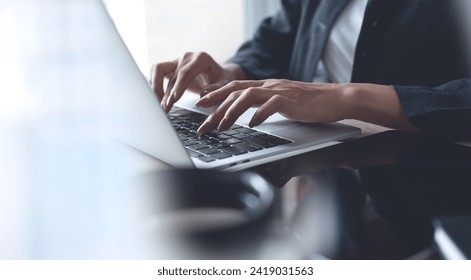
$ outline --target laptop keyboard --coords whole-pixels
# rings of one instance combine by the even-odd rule
[[[198,135],[197,130],[207,117],[207,115],[177,107],[173,107],[171,111],[168,113],[168,117],[182,142],[191,157],[196,158],[205,162],[210,162],[235,156],[291,143],[292,141],[269,134],[250,128],[238,125],[233,125],[230,129],[219,132],[215,130],[205,135]]]

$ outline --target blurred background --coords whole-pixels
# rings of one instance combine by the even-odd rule
[[[149,163],[110,139],[106,129],[121,122],[111,105],[110,94],[132,93],[125,78],[134,65],[124,65],[111,59],[119,49],[119,38],[107,28],[109,20],[104,14],[100,0],[1,0],[0,5],[0,224],[0,259],[42,259],[129,258],[146,256],[146,245],[140,246],[141,240],[134,240],[139,205],[133,197],[137,195],[130,179],[150,166],[155,168],[155,160]],[[142,72],[148,74],[150,65],[158,61],[177,58],[186,50],[206,50],[222,61],[230,57],[245,38],[251,17],[245,12],[250,1],[234,0],[221,1],[159,0],[154,1],[132,0],[107,0],[106,4],[114,22]],[[159,243],[159,249],[151,252],[167,252]]]
[[[223,62],[233,55],[242,42],[251,37],[261,20],[277,11],[279,7],[279,0],[228,0],[222,1],[212,0],[106,0],[107,7],[127,45],[144,74],[148,74],[150,68],[153,63],[177,58],[187,51],[204,51],[209,53],[219,62]]]

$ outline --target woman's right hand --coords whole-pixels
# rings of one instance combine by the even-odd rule
[[[227,64],[223,66],[219,65],[211,56],[204,52],[192,53],[186,53],[179,59],[155,64],[152,68],[150,82],[154,92],[156,93],[164,109],[168,112],[172,107],[174,103],[178,101],[187,89],[194,92],[198,93],[202,96],[225,85],[234,80],[245,79],[245,74],[241,67],[235,64]],[[164,78],[168,79],[168,85],[164,90]]]

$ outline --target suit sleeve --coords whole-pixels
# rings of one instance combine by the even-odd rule
[[[233,63],[240,65],[245,71],[249,79],[286,78],[288,71],[293,47],[300,15],[300,1],[294,0],[283,0],[281,10],[272,17],[265,19],[258,28],[253,38],[242,45],[234,57],[227,61]]]
[[[471,78],[464,79],[456,80],[434,88],[422,87],[400,86],[394,86],[405,114],[411,123],[426,132],[455,140],[471,140]]]

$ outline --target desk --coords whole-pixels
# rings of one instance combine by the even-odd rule
[[[312,177],[315,172],[327,168],[344,168],[358,170],[367,194],[371,197],[381,215],[390,221],[398,236],[408,247],[400,256],[410,255],[430,245],[432,240],[431,218],[440,215],[470,213],[469,202],[471,198],[471,149],[464,145],[442,142],[419,136],[397,131],[387,131],[359,138],[348,142],[284,160],[254,168],[274,185],[283,188],[284,195],[291,198],[284,207],[283,219],[287,220],[299,205],[299,194],[306,192],[306,188],[301,182]]]
[[[362,134],[360,137],[368,136],[386,131],[392,130],[392,129],[385,127],[361,121],[355,120],[344,120],[339,122],[360,128],[362,129]],[[461,140],[457,141],[455,141],[455,143],[461,145],[471,147],[471,141],[469,140],[465,141]]]

